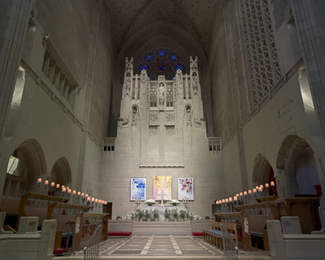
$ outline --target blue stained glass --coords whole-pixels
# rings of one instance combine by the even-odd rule
[[[138,65],[138,74],[144,69],[148,72],[148,77],[152,80],[157,80],[158,75],[164,75],[168,81],[173,79],[178,68],[184,72],[186,71],[186,65],[183,58],[178,53],[173,50],[165,48],[158,48],[156,49],[152,49],[144,53],[139,60]]]
[[[165,54],[166,53],[162,50],[161,49],[158,53],[159,56],[163,57]]]
[[[142,71],[143,70],[147,70],[147,65],[141,65],[140,70]]]
[[[176,69],[179,69],[183,71],[183,69],[184,69],[182,65],[178,65],[177,64]]]

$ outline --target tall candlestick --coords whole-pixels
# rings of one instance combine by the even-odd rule
[[[48,189],[49,181],[47,180],[45,180],[44,185],[44,194],[46,194]]]

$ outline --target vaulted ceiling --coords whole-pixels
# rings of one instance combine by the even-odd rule
[[[148,41],[156,38],[158,42],[164,38],[184,46],[189,42],[198,49],[206,56],[208,51],[210,34],[213,24],[217,0],[104,0],[112,20],[112,27],[114,38],[118,52],[126,52],[131,46],[139,48]]]

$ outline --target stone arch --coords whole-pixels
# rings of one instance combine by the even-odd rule
[[[257,185],[265,185],[265,183],[269,183],[270,176],[271,170],[272,172],[272,167],[268,160],[263,156],[260,154],[258,154],[256,158],[255,157],[253,172],[253,180],[252,178],[253,187]]]
[[[8,174],[7,173],[4,194],[7,197],[19,197],[25,193],[29,191],[35,191],[37,184],[37,179],[43,175],[47,175],[47,166],[45,156],[42,147],[36,139],[31,138],[24,141],[13,151],[12,156],[18,159],[18,167],[16,173]],[[22,163],[26,166],[23,168],[20,166]]]
[[[306,148],[310,147],[308,143],[302,138],[298,136],[294,135],[290,135],[285,138],[282,144],[278,153],[276,164],[277,172],[275,176],[276,180],[277,180],[278,192],[280,196],[295,196],[295,194],[300,194],[299,188],[296,177],[296,171],[297,161],[300,155]]]
[[[52,168],[50,176],[51,176],[51,181],[55,182],[56,184],[60,184],[60,186],[64,185],[66,186],[72,183],[72,177],[70,165],[66,157],[63,156],[58,159],[57,160],[54,164]]]

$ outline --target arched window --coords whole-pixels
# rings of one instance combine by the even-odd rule
[[[158,48],[156,49],[152,49],[148,51],[139,59],[138,66],[138,74],[140,74],[142,70],[146,70],[150,80],[157,80],[158,75],[165,75],[166,80],[172,80],[175,76],[176,71],[179,69],[185,72],[186,70],[186,66],[183,58],[175,51],[170,49],[164,48]]]

